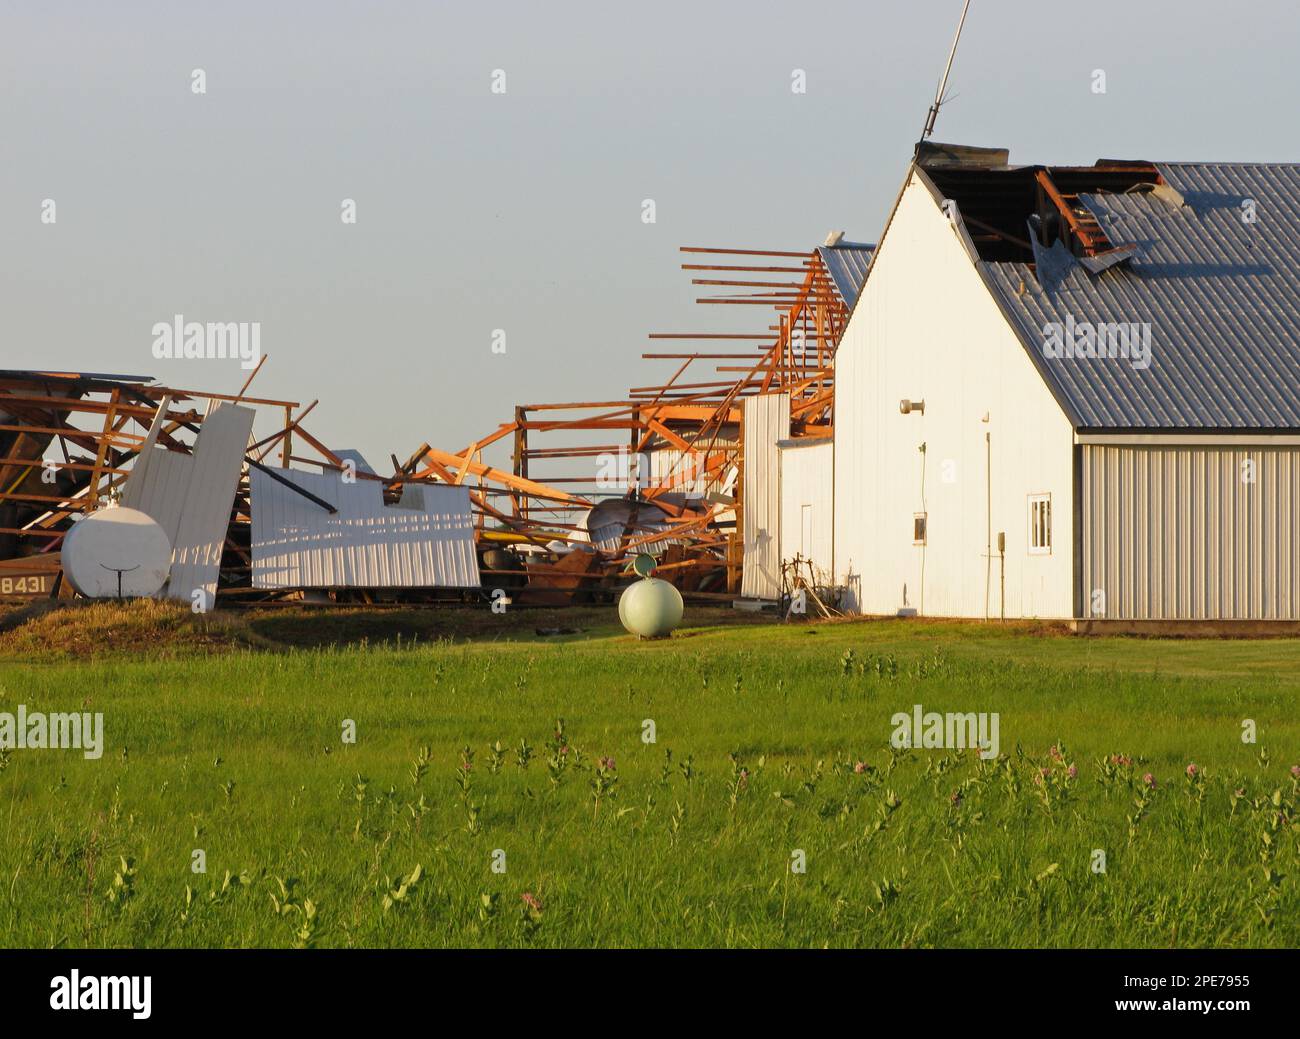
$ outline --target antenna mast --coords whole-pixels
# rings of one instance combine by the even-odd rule
[[[965,20],[972,0],[965,0],[965,2],[944,72],[936,93],[934,102],[930,107],[925,125],[923,130],[922,141],[932,135],[937,117],[944,100],[944,94]]]

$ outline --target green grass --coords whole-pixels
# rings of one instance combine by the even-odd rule
[[[272,612],[198,618],[142,604],[40,618],[0,636],[0,709],[103,711],[107,749],[98,762],[73,751],[9,751],[0,764],[0,943],[9,946],[1295,946],[1300,939],[1295,783],[1289,769],[1300,760],[1300,682],[1296,641],[1100,640],[973,624],[889,622],[780,626],[707,610],[669,642],[637,643],[613,629],[613,609],[490,616],[484,611]],[[972,752],[891,749],[891,715],[919,703],[928,711],[998,711],[1002,758],[983,764]],[[127,648],[86,656],[91,641],[69,629],[133,632]],[[1098,763],[1115,753],[1135,760],[1106,779]],[[557,638],[534,634],[549,624],[583,629]],[[1257,723],[1258,744],[1241,742],[1243,719]],[[190,871],[194,849],[206,851],[207,874]],[[555,719],[564,718],[566,754],[556,752]],[[356,745],[341,742],[343,720],[356,721]],[[1106,873],[1090,870],[1094,848],[1106,852]],[[521,739],[533,749],[526,769],[516,761]],[[644,720],[653,719],[657,743],[642,742]],[[804,852],[806,873],[791,870],[795,850]]]

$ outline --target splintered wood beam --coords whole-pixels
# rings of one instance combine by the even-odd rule
[[[692,353],[688,354],[672,353],[645,353],[641,354],[641,359],[663,360],[676,359],[709,360],[730,359],[755,359],[765,356],[765,352],[756,351],[749,353]]]
[[[68,470],[82,472],[91,472],[94,468],[93,464],[86,462],[81,463],[70,461],[38,460],[24,457],[13,456],[0,458],[0,465],[26,465],[30,470],[39,466],[62,470]],[[100,472],[115,474],[126,474],[128,470],[102,466]]]
[[[109,407],[105,414],[103,433],[99,443],[93,468],[89,478],[87,490],[87,497],[92,503],[98,500],[98,487],[102,470],[105,466],[110,434],[114,432],[115,409],[120,400],[121,392],[116,388],[112,391]]]
[[[796,258],[813,258],[817,253],[806,250],[802,251],[788,251],[752,249],[718,248],[691,246],[681,246],[678,251],[685,253],[703,253],[725,255],[737,255],[770,256]]]
[[[655,418],[651,417],[646,420],[646,426],[652,431],[681,451],[686,452],[691,450],[690,444],[681,437]]]
[[[260,371],[268,358],[268,354],[262,354],[257,364],[241,387],[237,396],[237,400],[242,400],[249,387]]]
[[[588,504],[585,500],[542,483],[518,477],[513,474],[473,461],[467,462],[461,457],[430,447],[425,450],[423,457],[426,462],[457,471],[457,478],[463,479],[464,475],[474,475],[531,496],[551,499],[578,504]],[[463,472],[458,468],[464,464]]]
[[[614,408],[626,408],[630,402],[624,400],[616,401],[547,403],[531,404],[521,406],[524,411],[587,410]]]
[[[648,339],[666,339],[707,340],[711,339],[724,340],[771,340],[774,327],[763,333],[648,333]]]
[[[806,372],[816,371],[818,369],[801,366],[792,366],[780,365],[777,370],[796,375],[802,375]],[[738,373],[751,371],[753,369],[743,366],[721,366],[716,366],[716,370],[721,373]],[[730,385],[729,382],[723,385]]]
[[[646,394],[638,395],[637,399],[648,405],[653,403],[658,408],[666,408],[674,406],[680,401],[688,399],[697,403],[701,398],[695,394],[688,398],[681,397],[675,394]],[[721,388],[711,392],[704,401],[711,405],[714,412],[723,403],[732,384],[728,383],[726,389]],[[711,415],[702,419],[696,418],[688,420],[693,424],[700,424],[714,419]],[[668,417],[664,416],[664,421],[669,421]],[[680,420],[670,420],[679,423]]]
[[[344,468],[344,460],[328,448],[303,428],[297,427],[297,434],[334,466],[340,468]],[[301,422],[302,415],[299,419]]]
[[[552,538],[543,534],[532,534],[526,528],[526,523],[510,516],[490,505],[482,492],[471,491],[471,497],[475,498],[480,509],[486,514],[492,515],[496,519],[532,543],[544,546]],[[528,511],[526,506],[520,512]]]
[[[1028,251],[1032,251],[1032,245],[1028,240],[1020,238],[970,216],[963,214],[962,218],[964,223],[971,225],[1018,246]]]
[[[673,389],[684,390],[714,388],[724,388],[732,385],[734,381],[716,381],[699,383],[681,384]],[[637,387],[630,390],[631,394],[644,394],[663,393],[663,387]],[[748,371],[744,368],[737,368],[738,371]]]
[[[0,527],[0,534],[7,534],[11,535],[44,537],[56,539],[62,539],[66,532],[62,531],[31,530],[23,528]]]
[[[519,427],[517,422],[499,424],[496,431],[474,442],[471,446],[475,451],[480,451],[485,447],[489,446],[506,436],[513,434]],[[465,455],[469,449],[458,453]]]
[[[689,283],[695,285],[704,285],[725,286],[743,288],[761,288],[786,289],[793,293],[797,292],[800,287],[801,283],[784,281],[780,282],[746,281],[723,279],[693,278]]]
[[[426,458],[425,460],[428,464],[429,470],[446,484],[451,485],[456,484],[456,475],[439,462]]]
[[[215,393],[160,386],[143,386],[132,388],[142,396],[151,394],[157,396],[167,393],[177,399],[188,399],[188,398],[280,407],[298,408],[302,406],[300,402]]]
[[[787,298],[771,298],[764,296],[755,296],[751,297],[704,297],[695,299],[695,304],[708,305],[753,305],[769,307],[784,308],[792,303],[798,303],[802,301],[802,297],[794,296]]]
[[[21,501],[62,505],[72,507],[70,503],[79,500],[69,497],[18,493],[13,491],[0,493],[0,503],[11,501]],[[97,499],[82,499],[83,504],[76,507],[78,511],[82,508],[88,509],[93,507]],[[99,469],[101,474],[110,470]]]
[[[424,453],[429,450],[430,445],[427,443],[423,443],[417,449],[400,468],[401,471],[408,474],[414,472],[416,468],[424,457]]]
[[[478,450],[477,442],[471,444],[462,455],[459,465],[454,467],[457,473],[455,483],[457,485],[462,485],[469,466]]]
[[[676,436],[663,425],[659,417],[663,399],[668,396],[668,392],[685,371],[692,361],[688,360],[683,362],[664,386],[658,390],[646,411],[638,410],[634,416],[644,421],[646,431],[635,448],[638,453],[645,449],[654,433],[669,439]]]
[[[734,462],[737,450],[733,449],[729,452],[715,452],[704,461],[697,472],[678,472],[678,467],[685,456],[680,457],[670,471],[656,477],[656,482],[647,491],[647,497],[655,497],[670,491],[675,487],[701,480],[706,484],[716,482],[727,467]],[[698,455],[698,451],[691,454]]]
[[[688,271],[708,271],[754,273],[805,273],[806,266],[757,266],[706,264],[682,264],[680,269]]]
[[[693,302],[699,305],[736,305],[761,306],[770,308],[774,307],[779,310],[786,305],[783,301],[767,300],[747,298],[696,298]]]
[[[610,444],[606,445],[589,445],[569,447],[549,448],[527,448],[522,453],[526,459],[540,459],[564,457],[593,457],[612,452],[617,452],[627,445]],[[527,475],[522,473],[517,475]]]
[[[105,434],[114,442],[129,446],[139,444],[143,439],[142,435],[113,431],[107,434],[96,433],[69,426],[48,426],[5,424],[0,424],[0,431],[67,437],[69,441],[86,450],[97,450],[99,441]]]
[[[30,394],[0,392],[0,403],[7,404],[14,403],[53,412],[84,412],[90,414],[102,414],[112,406],[112,402],[108,400],[102,401],[85,398],[67,398]],[[154,409],[146,406],[119,403],[113,410],[119,414],[127,414],[133,417],[151,418]]]
[[[621,419],[595,419],[565,422],[567,421],[547,422],[530,421],[522,427],[530,431],[545,432],[557,430],[607,430],[637,428],[641,427],[641,423],[629,418]]]
[[[276,443],[286,436],[290,429],[297,429],[299,424],[318,404],[318,400],[314,400],[294,419],[290,423],[288,427],[278,430],[274,433],[256,442],[249,447],[248,453],[252,453],[266,446],[266,450],[257,456],[260,462],[273,448]]]

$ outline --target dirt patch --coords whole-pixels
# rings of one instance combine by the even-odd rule
[[[244,645],[236,627],[220,615],[194,615],[186,605],[145,600],[125,602],[67,602],[46,600],[6,615],[0,621],[0,655],[7,658],[88,657],[120,652],[156,655],[219,651]]]
[[[249,649],[278,652],[294,649],[373,646],[414,647],[433,643],[495,641],[556,643],[622,635],[615,607],[535,608],[514,607],[504,614],[493,614],[490,609],[443,606],[388,608],[338,607],[253,607],[220,609],[209,614],[194,614],[186,605],[148,600],[86,603],[44,600],[0,615],[0,658],[27,659],[104,656],[116,653],[161,656]],[[692,607],[687,618],[688,627],[746,626],[771,620],[722,607]]]

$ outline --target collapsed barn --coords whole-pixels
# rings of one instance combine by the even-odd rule
[[[757,307],[764,318],[746,331],[652,333],[660,351],[642,355],[672,371],[599,401],[520,404],[498,425],[455,452],[422,444],[385,472],[304,428],[315,404],[182,390],[139,377],[26,371],[0,373],[0,596],[159,594],[205,608],[224,602],[610,602],[625,582],[630,557],[647,551],[684,597],[874,615],[1063,619],[1084,630],[1162,630],[1185,623],[1237,631],[1291,630],[1300,615],[1300,435],[1296,225],[1286,201],[1296,193],[1300,166],[1101,161],[1092,166],[1013,166],[1006,151],[925,143],[919,147],[876,247],[831,238],[812,251],[686,248],[684,264],[705,306]],[[256,440],[251,433],[258,412],[271,415],[274,431]],[[113,549],[138,543],[144,563]]]
[[[549,605],[612,599],[624,581],[629,556],[648,551],[659,559],[658,573],[689,597],[727,599],[770,592],[772,583],[744,576],[772,568],[765,494],[756,480],[747,492],[747,451],[765,456],[780,442],[828,443],[833,430],[834,355],[868,267],[872,249],[834,237],[812,251],[683,248],[693,284],[709,287],[699,304],[758,307],[771,319],[751,332],[653,333],[651,339],[691,344],[687,352],[646,352],[645,359],[676,364],[668,380],[636,386],[615,400],[517,405],[511,418],[456,452],[422,444],[383,476],[354,450],[329,446],[303,424],[316,405],[249,395],[256,369],[237,395],[167,387],[145,376],[35,371],[0,371],[0,597],[152,595],[188,602],[198,611],[223,603],[473,601],[486,597]],[[143,523],[166,552],[155,587],[151,567],[127,558]],[[484,450],[504,444],[512,450],[509,470],[484,461]],[[269,415],[275,432],[256,440],[252,432],[258,414]],[[767,400],[784,401],[780,429],[765,416]],[[746,536],[746,511],[760,517],[754,535]]]

